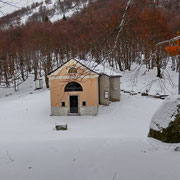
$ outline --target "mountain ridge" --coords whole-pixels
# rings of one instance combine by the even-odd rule
[[[92,0],[68,0],[64,1],[56,0],[55,1],[49,0],[40,0],[36,2],[35,2],[30,5],[26,6],[28,7],[23,7],[20,9],[4,16],[0,18],[0,28],[2,29],[6,29],[10,27],[11,26],[18,26],[28,23],[26,22],[35,21],[40,22],[44,20],[47,17],[49,21],[54,22],[55,22],[62,19],[62,18],[71,17],[73,13],[78,12],[82,9],[87,6],[89,2],[92,2]]]

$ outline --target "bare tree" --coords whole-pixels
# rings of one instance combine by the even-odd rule
[[[171,44],[176,42],[179,41],[180,37],[180,35],[177,36],[171,39],[164,41],[160,42],[155,46],[159,47],[157,46],[163,46],[164,44],[168,44],[170,48],[170,46]],[[178,62],[179,75],[178,84],[178,93],[180,96],[180,53],[178,48],[180,47],[177,47],[176,54],[177,52]],[[168,57],[170,54],[170,52],[168,52]]]

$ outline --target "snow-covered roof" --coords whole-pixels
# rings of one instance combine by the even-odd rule
[[[72,59],[71,59],[67,61],[59,67],[54,70],[48,74],[50,76],[55,72],[61,69],[65,64],[69,63],[69,61],[74,61],[74,63],[76,62],[87,68],[91,71],[99,75],[103,74],[111,77],[121,77],[121,76],[120,72],[119,72],[113,68],[111,67],[110,66],[108,62],[105,66],[105,62],[103,65],[103,63],[99,64],[97,63],[93,60],[90,61],[90,60],[73,59]]]
[[[120,72],[119,72],[113,68],[108,65],[102,64],[104,63],[99,64],[92,60],[93,61],[85,60],[75,60],[78,62],[82,64],[86,67],[95,72],[98,74],[105,74],[105,75],[113,77],[114,76],[119,76],[119,77],[121,76]]]

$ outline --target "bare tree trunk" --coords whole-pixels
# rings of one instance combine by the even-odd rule
[[[20,55],[19,59],[20,57],[20,66],[21,76],[23,80],[24,81],[25,81],[24,74],[24,64],[22,56]]]
[[[158,53],[156,58],[157,72],[157,77],[162,78],[161,70],[160,59],[160,58]]]
[[[180,96],[180,54],[178,57],[178,63],[179,69],[179,73],[178,86],[178,93]]]

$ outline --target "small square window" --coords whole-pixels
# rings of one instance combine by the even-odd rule
[[[86,101],[83,101],[82,104],[84,106],[86,106]]]
[[[63,100],[62,105],[62,107],[65,107],[65,102]]]

